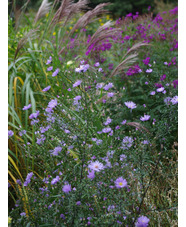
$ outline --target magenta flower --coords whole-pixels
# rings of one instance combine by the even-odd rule
[[[115,186],[118,188],[122,188],[127,186],[127,181],[121,177],[120,177],[118,178],[117,178],[115,182]]]
[[[71,185],[69,184],[65,185],[64,185],[62,189],[64,193],[69,193],[71,190]]]
[[[136,227],[148,227],[148,222],[150,221],[146,216],[142,216],[137,219]]]
[[[166,79],[166,74],[163,74],[160,78],[161,82],[162,81]]]
[[[145,115],[142,117],[141,115],[140,120],[143,121],[148,121],[150,119],[150,115]]]
[[[24,106],[22,110],[29,110],[27,109],[31,108],[32,105],[30,103],[28,106]]]
[[[143,60],[143,63],[146,65],[148,65],[150,61],[150,57],[147,57],[147,58]]]

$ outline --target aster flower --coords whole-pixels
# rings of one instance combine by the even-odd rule
[[[50,64],[52,60],[52,57],[50,56],[46,63],[46,65]]]
[[[127,120],[123,120],[121,123],[122,125],[126,124]]]
[[[112,121],[112,119],[111,118],[107,118],[106,122],[102,124],[106,125],[110,124]]]
[[[94,65],[95,67],[99,67],[100,65],[99,61],[98,63],[97,61]]]
[[[140,118],[141,121],[148,121],[150,119],[150,115],[145,115],[145,113],[143,117],[142,115]]]
[[[57,75],[59,72],[59,68],[58,68],[53,72],[52,77],[58,76]]]
[[[52,154],[55,156],[57,156],[60,151],[61,153],[62,147],[58,146],[59,147],[55,147]]]
[[[151,95],[155,95],[155,93],[157,92],[153,91],[149,94]]]
[[[33,172],[29,172],[31,173],[28,173],[26,179],[24,183],[24,186],[28,186],[28,185],[31,181],[32,175],[33,177]]]
[[[164,87],[160,87],[162,88],[159,88],[155,91],[160,92],[164,91]]]
[[[115,186],[118,188],[122,188],[127,186],[127,181],[121,177],[120,177],[118,178],[117,178],[115,182]]]
[[[154,70],[151,69],[148,69],[147,68],[146,73],[150,73]]]
[[[82,202],[78,201],[77,200],[76,205],[81,205],[81,203]]]
[[[135,226],[138,227],[148,227],[148,224],[150,220],[145,216],[142,216],[138,218]]]
[[[178,103],[178,96],[174,96],[171,100],[172,104],[174,105]]]
[[[73,85],[73,87],[75,87],[79,86],[82,82],[81,80],[77,80]]]
[[[113,97],[115,95],[113,94],[115,93],[111,92],[106,95],[109,97]]]
[[[60,179],[59,176],[56,176],[56,178],[53,178],[51,182],[51,185],[53,185],[57,183]]]
[[[88,168],[94,171],[98,172],[103,169],[104,169],[104,165],[98,161],[94,161],[96,162],[91,162],[88,166]]]
[[[126,103],[125,101],[125,104],[128,108],[132,110],[133,109],[137,107],[135,103],[131,101],[127,101]]]
[[[166,97],[164,100],[165,104],[169,105],[172,98],[170,97]]]
[[[8,138],[12,137],[14,134],[15,133],[11,130],[8,130]]]
[[[92,171],[88,171],[88,173],[87,177],[90,179],[94,179],[95,177],[95,173],[93,169]]]
[[[69,184],[65,185],[64,185],[62,189],[64,193],[69,193],[71,190],[71,185]]]
[[[31,119],[35,118],[35,120],[38,116],[40,112],[41,111],[36,111],[36,113],[32,113],[29,117],[29,119]]]
[[[103,87],[105,89],[103,90],[108,90],[113,87],[113,83],[110,83],[108,84]]]
[[[22,110],[29,110],[27,109],[31,108],[32,105],[30,103],[28,106],[24,106]]]
[[[55,108],[57,105],[57,99],[55,99],[51,100],[48,104],[48,108]]]
[[[103,134],[104,133],[107,133],[111,131],[111,128],[109,127],[107,128],[102,129]]]
[[[132,137],[130,137],[126,136],[126,138],[125,136],[122,142],[122,147],[121,148],[125,150],[129,150],[127,149],[131,147],[134,140],[133,141]]]
[[[47,68],[47,71],[52,71],[53,70],[53,66],[49,66],[51,67]]]
[[[160,78],[161,82],[162,81],[166,79],[166,74],[163,74]]]
[[[52,86],[48,86],[41,91],[45,92],[48,91],[51,87]]]

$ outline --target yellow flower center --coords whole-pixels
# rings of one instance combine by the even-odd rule
[[[121,182],[119,182],[119,185],[122,186],[124,184]]]
[[[98,168],[98,165],[95,165],[95,168]]]

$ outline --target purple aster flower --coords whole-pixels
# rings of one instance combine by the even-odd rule
[[[36,113],[32,113],[29,117],[29,119],[31,119],[35,118],[35,120],[38,116],[40,111],[36,111]]]
[[[117,125],[115,128],[116,130],[120,129],[120,126]]]
[[[91,162],[88,166],[88,168],[94,171],[98,172],[103,169],[104,169],[104,165],[98,161],[94,161],[96,162]]]
[[[57,105],[57,99],[55,99],[51,100],[48,104],[48,108],[55,108]]]
[[[98,63],[97,61],[94,65],[95,67],[99,67],[100,65],[99,61]]]
[[[126,124],[127,120],[123,120],[121,123],[122,125]]]
[[[17,179],[16,182],[17,184],[22,185],[22,183],[20,179]]]
[[[148,85],[148,82],[146,80],[145,84]]]
[[[149,94],[151,95],[155,95],[155,93],[157,92],[153,91]]]
[[[126,138],[125,136],[122,142],[122,147],[121,148],[125,150],[126,149],[127,150],[129,150],[127,149],[131,147],[134,140],[133,141],[132,137],[130,137],[126,136]]]
[[[146,73],[150,73],[154,70],[151,69],[148,69],[147,68]]]
[[[160,92],[164,91],[164,87],[161,87],[159,88],[155,91]]]
[[[47,68],[47,71],[52,71],[53,70],[53,66],[49,66],[51,67]]]
[[[64,193],[69,193],[71,190],[71,185],[69,184],[65,185],[64,185],[62,189]]]
[[[55,147],[52,154],[55,156],[57,156],[60,151],[61,153],[62,147],[58,146],[59,147]]]
[[[172,104],[174,105],[178,103],[178,96],[174,96],[171,100]]]
[[[33,172],[29,172],[31,173],[28,173],[26,179],[24,183],[24,186],[28,186],[28,185],[30,182],[33,175]]]
[[[71,132],[67,129],[65,129],[64,132],[68,134]]]
[[[113,94],[115,93],[111,92],[106,95],[109,97],[113,97],[115,95]]]
[[[121,156],[120,154],[120,161],[124,161],[122,160],[126,159],[126,155],[122,154]]]
[[[138,218],[136,223],[136,227],[148,227],[148,224],[150,220],[145,216],[142,216]]]
[[[102,144],[103,141],[100,139],[99,138],[96,142],[97,146],[98,145]]]
[[[12,137],[14,134],[15,133],[11,130],[8,130],[8,138]]]
[[[106,125],[110,124],[112,121],[112,119],[111,118],[107,118],[106,122],[102,124]]]
[[[46,65],[50,64],[52,60],[52,59],[51,55],[47,61]]]
[[[166,97],[164,100],[164,102],[168,105],[169,105],[172,98],[170,97]]]
[[[82,82],[81,80],[77,80],[73,85],[73,87],[75,87],[79,86]]]
[[[107,133],[111,131],[111,128],[109,127],[107,128],[102,129],[103,134],[104,133]]]
[[[103,84],[99,83],[96,85],[96,89],[102,88],[103,86]]]
[[[125,101],[125,104],[128,108],[132,110],[133,109],[137,107],[135,103],[131,101],[127,101],[126,103]]]
[[[113,87],[113,83],[109,83],[109,84],[104,86],[104,88],[103,86],[104,90],[108,90]]]
[[[58,76],[57,75],[59,72],[59,68],[58,68],[53,72],[52,77]]]
[[[99,68],[98,71],[101,72],[104,70],[101,68]]]
[[[118,188],[122,188],[127,186],[127,181],[121,177],[120,177],[118,178],[117,178],[115,182],[115,186]]]
[[[93,169],[92,171],[88,171],[88,173],[87,177],[90,179],[94,179],[95,177],[95,173]]]
[[[82,202],[78,201],[77,200],[76,205],[80,206],[78,205],[81,205],[81,203]]]
[[[31,108],[32,104],[27,105],[29,106],[24,106],[22,110],[29,110],[27,109]]]
[[[51,87],[52,86],[48,86],[41,91],[45,92],[48,91]]]
[[[63,214],[61,214],[60,217],[61,218],[65,219],[65,215]]]
[[[53,185],[57,183],[60,179],[59,176],[56,176],[56,178],[53,178],[51,182],[51,185]]]
[[[26,214],[27,213],[24,212],[20,213],[20,216],[26,216]]]
[[[141,121],[148,121],[150,119],[150,115],[145,115],[145,113],[143,117],[142,115],[140,118]]]
[[[164,65],[168,65],[168,63],[166,62],[164,62]]]
[[[19,132],[19,135],[22,136],[26,134],[26,130],[23,130]]]

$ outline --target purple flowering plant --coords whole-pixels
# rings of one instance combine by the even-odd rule
[[[160,210],[167,213],[161,215],[161,225],[165,227],[172,217],[176,220],[176,186],[177,120],[178,96],[177,92],[178,82],[176,75],[177,71],[177,8],[169,12],[156,14],[153,19],[150,14],[145,17],[141,17],[138,12],[129,14],[113,23],[108,22],[99,29],[100,21],[94,22],[98,32],[88,30],[80,20],[77,24],[70,24],[65,18],[71,19],[71,14],[67,15],[68,11],[61,15],[59,9],[51,21],[52,37],[46,29],[46,38],[51,42],[41,43],[40,47],[43,52],[31,51],[37,64],[27,64],[23,71],[28,67],[30,71],[34,73],[29,91],[27,83],[29,76],[23,87],[22,94],[27,88],[24,98],[29,99],[29,105],[18,108],[16,100],[20,94],[17,89],[17,95],[13,100],[12,106],[18,113],[8,132],[10,148],[15,140],[16,146],[20,149],[19,156],[23,156],[20,163],[9,160],[13,169],[17,165],[20,169],[23,162],[22,169],[11,185],[15,187],[19,201],[10,213],[14,226],[40,225],[63,226],[103,226],[141,226],[156,225]],[[173,205],[175,209],[169,211],[163,209],[166,204]],[[64,31],[58,29],[59,24],[64,22]],[[172,197],[168,199],[166,195],[171,192]],[[54,35],[53,28],[60,33]],[[14,113],[10,107],[10,117]],[[144,22],[139,24],[138,18]],[[134,56],[138,53],[138,61]],[[145,46],[148,42],[153,45]],[[22,122],[18,120],[19,115]]]

